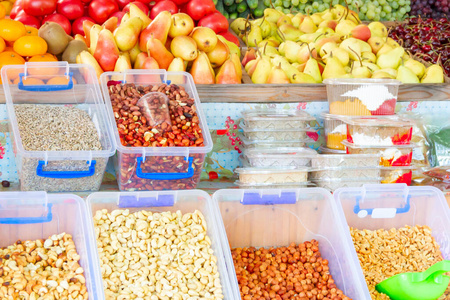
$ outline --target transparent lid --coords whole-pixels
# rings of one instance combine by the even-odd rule
[[[341,115],[331,114],[327,112],[322,112],[320,115],[322,119],[327,120],[334,120],[343,121],[342,118],[346,118],[349,116]]]
[[[412,127],[415,123],[411,120],[406,118],[402,118],[397,116],[366,116],[362,117],[360,116],[356,117],[346,116],[341,116],[340,120],[350,125],[355,126],[363,126],[386,127]]]
[[[417,145],[413,143],[411,144],[391,145],[356,145],[347,141],[348,140],[345,140],[340,143],[344,144],[347,147],[355,149],[369,149],[373,148],[386,149],[413,149],[418,147]]]
[[[250,120],[254,121],[258,120],[285,121],[312,121],[316,119],[310,115],[310,114],[304,111],[292,109],[253,109],[249,110],[242,111],[242,113],[244,120]]]
[[[282,189],[285,188],[289,188],[293,186],[304,187],[311,186],[315,186],[313,183],[308,181],[304,182],[283,183],[243,183],[238,180],[233,183],[241,187],[259,187],[264,188],[262,187],[278,188]]]
[[[379,182],[383,179],[381,177],[377,177],[375,178],[334,178],[316,179],[312,179],[311,181],[312,183],[329,182],[340,182],[342,183],[349,182],[353,183],[358,182],[366,182],[368,183]]]
[[[320,154],[313,158],[317,160],[324,159],[330,159],[328,158],[335,159],[339,159],[343,160],[348,159],[363,159],[376,158],[380,158],[380,155],[376,154],[345,154],[345,150],[344,153],[340,154]]]
[[[248,149],[244,149],[244,154],[250,157],[272,155],[295,156],[304,157],[308,157],[308,158],[317,156],[319,154],[314,150],[309,148],[295,147],[273,147],[275,148],[254,149],[256,148]]]
[[[318,148],[319,152],[319,153],[323,153],[327,154],[332,155],[346,154],[346,152],[345,150],[341,150],[333,149],[322,146]],[[325,154],[320,154],[323,155]]]
[[[261,128],[249,128],[244,124],[240,124],[240,126],[243,130],[245,132],[317,132],[318,130],[319,129],[311,128],[292,128],[286,129],[280,128],[282,129]]]
[[[323,80],[323,83],[327,85],[359,85],[357,84],[365,85],[372,84],[381,85],[379,84],[386,85],[401,85],[402,83],[401,81],[393,79],[383,79],[361,78],[344,78],[340,79],[338,78],[334,78],[332,79],[327,79]]]
[[[314,143],[313,139],[309,138],[309,137],[305,139],[301,140],[282,140],[278,141],[272,140],[260,140],[254,139],[251,140],[244,136],[242,136],[241,139],[244,144],[244,146],[247,145],[253,145],[257,144],[256,148],[267,149],[265,148],[280,147],[291,147],[286,145],[293,145],[309,143]]]
[[[362,167],[350,166],[346,166],[344,167],[329,167],[311,168],[310,167],[309,172],[329,171],[340,171],[359,170],[363,170],[361,171],[370,170],[377,170],[382,168],[379,166],[372,166],[366,167],[368,166]]]
[[[389,166],[387,167],[383,166],[379,168],[383,171],[392,171],[401,170],[405,171],[410,170],[414,170],[419,169],[415,166]]]
[[[288,173],[301,173],[308,172],[309,168],[303,168],[283,166],[284,167],[278,167],[269,168],[271,167],[258,168],[254,167],[244,168],[239,168],[235,169],[235,172],[240,175],[243,174],[267,174]]]

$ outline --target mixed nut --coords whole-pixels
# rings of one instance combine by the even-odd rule
[[[62,233],[61,234],[52,236],[45,240],[27,241],[18,241],[13,245],[2,248],[0,248],[0,299],[10,300],[25,299],[29,300],[46,299],[69,299],[84,300],[88,299],[88,295],[83,268],[79,265],[80,257],[78,254],[74,243],[70,234]]]

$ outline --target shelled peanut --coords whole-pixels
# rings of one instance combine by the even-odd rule
[[[70,234],[63,233],[58,235],[54,235],[45,240],[27,241],[18,241],[13,245],[6,247],[0,249],[0,299],[10,300],[17,299],[26,299],[30,300],[45,299],[69,299],[84,300],[88,299],[88,295],[83,268],[79,264],[80,257],[77,252],[74,243]]]
[[[211,247],[211,241],[207,234],[207,225],[204,217],[200,211],[183,214],[179,211],[173,212],[154,213],[144,210],[132,213],[128,209],[108,211],[104,209],[96,212],[94,218],[95,231],[105,292],[107,299],[133,299],[137,298],[154,300],[163,299],[224,299],[217,264],[217,259]]]
[[[386,279],[399,273],[412,272],[420,272],[424,271],[437,262],[443,260],[439,245],[431,234],[431,229],[427,226],[407,226],[397,229],[393,228],[389,230],[382,229],[376,230],[359,230],[354,228],[350,228],[351,234],[355,247],[372,299],[381,300],[390,299],[386,294],[378,293],[375,289],[376,285]],[[450,299],[450,287],[441,299]]]
[[[298,245],[291,243],[288,247],[270,248],[238,248],[232,249],[232,254],[241,294],[243,300],[257,299],[302,300],[312,299],[335,300],[349,300],[337,286],[329,271],[328,260],[322,258],[319,249],[318,241],[312,240]]]

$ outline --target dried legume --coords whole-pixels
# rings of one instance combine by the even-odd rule
[[[329,270],[328,264],[328,260],[322,258],[319,249],[318,241],[312,240],[297,245],[292,242],[288,247],[270,248],[269,249],[261,248],[257,249],[253,247],[247,248],[238,248],[232,249],[232,255],[234,263],[241,294],[242,300],[261,299],[266,299],[305,300],[309,299],[340,300],[350,300],[336,285]]]
[[[411,272],[422,272],[435,263],[443,259],[439,246],[434,238],[431,234],[431,229],[427,226],[406,226],[398,229],[393,228],[389,230],[382,229],[376,230],[359,230],[354,228],[350,228],[351,234],[355,247],[372,299],[381,300],[390,299],[387,295],[379,293],[375,290],[375,285],[390,277],[400,273]],[[447,291],[441,299],[450,299],[450,288]]]
[[[58,235],[54,235],[45,240],[27,241],[18,241],[13,245],[0,249],[0,299],[10,300],[25,299],[33,300],[42,299],[69,299],[84,300],[88,299],[88,294],[85,282],[84,270],[79,264],[80,257],[77,253],[74,243],[70,234],[63,233]]]
[[[201,212],[197,211],[193,213],[170,212],[154,213],[144,210],[132,213],[128,210],[116,210],[109,212],[104,209],[96,212],[94,218],[95,231],[105,292],[107,299],[178,299],[224,299],[217,264],[217,259],[211,247],[211,241],[207,234],[207,224]]]

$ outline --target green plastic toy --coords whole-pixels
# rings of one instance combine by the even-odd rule
[[[444,260],[435,264],[423,272],[409,273],[401,273],[387,279],[376,285],[376,290],[389,296],[393,300],[435,300],[442,296],[450,282],[450,277],[443,274],[450,271],[450,260]]]

